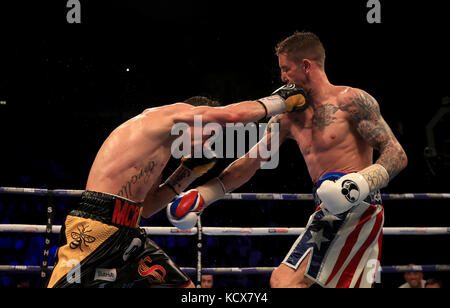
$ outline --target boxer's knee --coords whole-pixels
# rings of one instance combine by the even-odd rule
[[[280,288],[283,286],[281,286],[283,281],[281,276],[278,270],[278,268],[276,268],[272,273],[270,279],[270,284],[271,288]]]
[[[284,265],[281,265],[273,271],[270,280],[270,284],[271,288],[285,288],[294,287],[293,284],[293,273],[295,272]],[[292,273],[289,272],[292,271]]]

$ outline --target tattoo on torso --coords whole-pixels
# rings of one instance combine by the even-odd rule
[[[133,187],[137,182],[143,178],[144,183],[147,183],[156,164],[154,161],[150,161],[147,165],[140,169],[140,171],[136,174],[132,176],[130,180],[128,180],[123,186],[122,184],[121,190],[116,194],[125,198],[129,198],[133,197]]]
[[[334,121],[338,118],[334,117],[334,115],[339,109],[339,108],[329,103],[320,106],[315,109],[315,112],[312,121],[313,126],[316,126],[319,130],[323,130],[326,127],[334,123]]]
[[[334,115],[339,109],[340,108],[330,103],[328,103],[315,107],[313,107],[314,111],[314,114],[311,121],[311,126],[308,126],[305,122],[302,127],[304,129],[311,129],[314,127],[318,128],[319,130],[323,130],[324,128],[329,126],[334,123],[337,118]]]

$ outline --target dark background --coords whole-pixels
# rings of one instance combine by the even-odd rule
[[[448,12],[442,1],[429,1],[421,5],[408,1],[381,1],[381,24],[368,24],[366,1],[290,1],[282,2],[240,1],[81,1],[81,24],[67,24],[67,1],[2,1],[0,8],[0,98],[7,105],[0,105],[1,159],[0,186],[83,189],[92,162],[100,145],[116,126],[147,108],[177,102],[194,95],[206,95],[227,104],[268,95],[282,84],[274,48],[276,43],[298,30],[312,31],[321,38],[327,52],[326,71],[331,83],[363,88],[378,100],[383,115],[407,153],[410,165],[382,191],[386,193],[427,192],[449,192],[448,180],[450,145],[448,116],[442,118],[435,130],[437,156],[426,159],[424,149],[428,146],[425,127],[442,106],[443,98],[450,96],[449,79]],[[263,226],[304,227],[314,208],[312,202],[222,202],[227,207],[213,206],[202,216],[205,226]],[[278,266],[296,237],[205,237],[204,266]],[[280,150],[280,165],[276,170],[259,170],[254,178],[235,192],[266,192],[309,193],[312,185],[296,142],[286,142]],[[450,264],[448,236],[384,236],[382,265],[415,264]],[[449,206],[446,200],[385,201],[386,227],[449,226]],[[41,259],[43,237],[1,233],[0,238],[0,263],[38,265]],[[42,198],[1,195],[0,220],[4,223],[45,224],[45,202]],[[195,266],[195,242],[193,238],[157,237],[156,241],[182,266]],[[216,276],[216,286],[268,287],[268,276]],[[38,286],[35,276],[0,274],[0,285],[11,287],[30,279],[32,286]],[[55,221],[59,224],[73,205],[73,199],[60,199]],[[384,274],[380,287],[395,287],[403,282],[402,274]],[[163,213],[144,221],[143,225],[169,225]],[[233,160],[223,159],[203,181],[218,173]],[[425,273],[426,278],[436,277],[450,283],[447,273]],[[179,163],[172,159],[164,173],[169,175]]]

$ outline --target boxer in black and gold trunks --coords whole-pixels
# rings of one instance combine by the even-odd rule
[[[217,123],[221,125],[238,122],[243,123],[255,122],[267,116],[293,111],[298,106],[303,106],[305,102],[300,90],[294,87],[286,87],[268,98],[264,98],[259,101],[247,101],[221,107],[210,107],[219,105],[204,97],[193,97],[182,103],[147,109],[141,114],[127,121],[115,129],[105,141],[97,154],[89,174],[86,187],[78,207],[69,214],[62,229],[62,241],[57,253],[57,262],[47,287],[113,287],[128,286],[135,282],[146,278],[149,283],[175,287],[179,286],[194,287],[189,279],[154,242],[147,238],[144,232],[138,227],[141,216],[147,218],[165,208],[167,204],[193,181],[211,168],[215,162],[204,158],[184,158],[179,168],[161,185],[161,175],[172,154],[172,142],[179,137],[170,133],[175,124],[183,123],[192,128],[195,116],[202,116],[202,123]]]
[[[85,191],[82,195],[79,207],[68,215],[61,233],[62,242],[58,252],[58,259],[48,287],[99,287],[103,286],[122,287],[128,286],[133,282],[148,279],[148,282],[165,286],[186,286],[190,284],[190,280],[158,246],[147,237],[143,229],[138,228],[142,204],[123,198],[103,193]],[[79,266],[72,268],[73,264]]]

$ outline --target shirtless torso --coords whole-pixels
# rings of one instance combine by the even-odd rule
[[[161,210],[174,196],[174,192],[161,184],[161,173],[170,159],[172,142],[180,136],[171,134],[172,127],[177,123],[184,123],[192,127],[194,123],[194,116],[202,116],[203,123],[217,123],[222,126],[228,123],[240,122],[245,123],[259,121],[265,114],[264,106],[255,101],[245,101],[221,107],[209,107],[203,106],[195,107],[189,104],[181,103],[148,109],[117,127],[104,142],[96,156],[87,180],[86,190],[101,192],[120,196],[136,202],[143,202],[144,206],[142,216],[146,218]]]
[[[171,141],[174,137],[169,134],[173,120],[170,113],[184,108],[177,104],[158,108],[147,109],[141,114],[127,121],[115,129],[105,141],[97,154],[89,174],[86,189],[96,191],[118,195],[134,201],[142,202],[150,188],[158,182],[162,171],[170,158]]]
[[[350,172],[358,171],[372,164],[373,154],[373,148],[361,136],[358,132],[351,118],[351,115],[342,107],[350,92],[353,92],[357,90],[347,87],[337,86],[329,97],[322,101],[316,102],[308,107],[303,113],[295,113],[288,115],[279,115],[282,129],[287,131],[286,136],[296,141],[303,156],[313,182],[317,182],[321,175],[327,172],[335,171]]]
[[[266,135],[258,144],[270,143],[272,136],[278,132],[279,143],[291,138],[297,142],[313,182],[317,183],[321,176],[333,172],[345,172],[350,174],[342,177],[358,177],[368,192],[375,192],[384,187],[407,165],[407,157],[402,147],[381,115],[379,104],[372,96],[363,90],[346,86],[336,86],[330,83],[325,72],[325,50],[317,36],[308,32],[297,32],[278,44],[276,48],[282,81],[303,88],[307,94],[308,107],[304,111],[290,114],[281,114],[270,119]],[[314,281],[304,275],[310,260],[310,241],[301,242],[299,237],[286,257],[286,265],[284,262],[271,274],[271,287],[309,287]],[[264,160],[261,156],[252,159],[248,153],[227,167],[218,177],[228,191],[233,191],[251,179]],[[333,205],[344,196],[344,189],[339,190],[337,181],[332,180],[325,181],[328,187],[333,187],[333,193],[321,195],[328,198],[328,204],[321,202],[323,206],[331,210]],[[280,154],[280,159],[295,159],[294,155]],[[319,266],[334,267],[334,262],[330,260]],[[379,157],[373,162],[374,149],[379,153]],[[321,231],[317,239],[319,245],[323,235]],[[376,249],[368,248],[368,253],[376,253]],[[345,201],[339,206],[350,204],[350,210],[352,203]],[[271,124],[280,124],[278,130]],[[319,258],[314,261],[320,263],[324,260]],[[203,191],[200,186],[197,191]],[[323,241],[330,242],[325,237]],[[310,232],[319,233],[311,229]],[[319,189],[323,188],[323,182]]]

